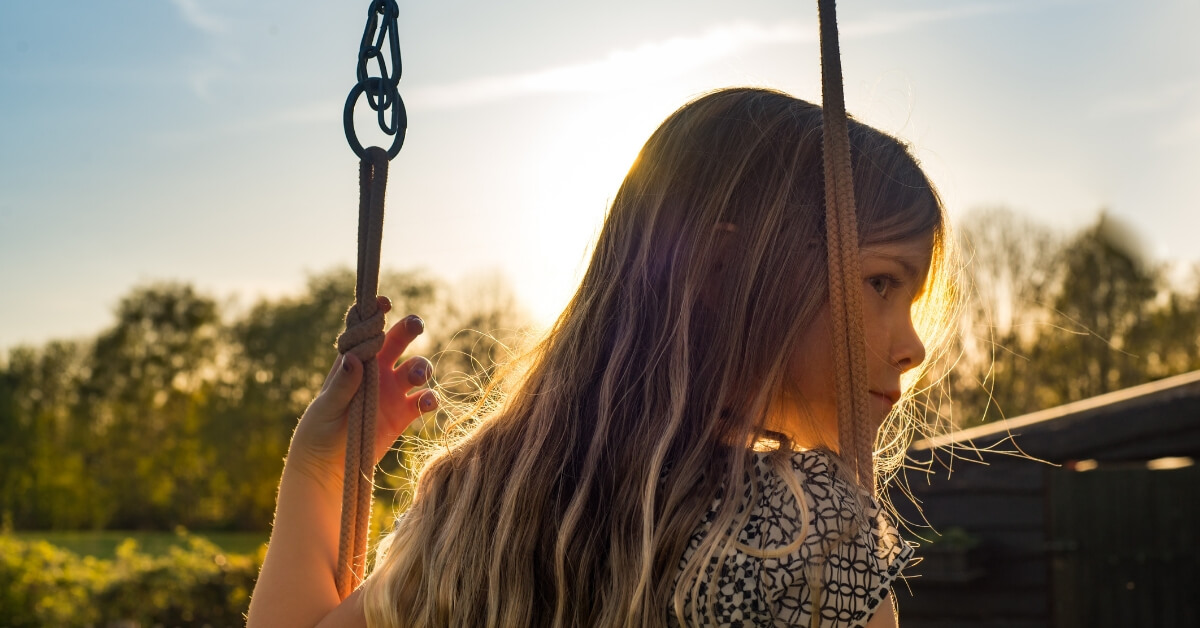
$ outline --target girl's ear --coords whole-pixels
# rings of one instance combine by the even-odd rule
[[[727,269],[736,249],[736,243],[739,236],[737,225],[727,222],[719,222],[713,227],[714,245],[714,253],[704,281],[700,297],[702,305],[711,310],[716,310],[720,296],[724,291],[729,280]]]

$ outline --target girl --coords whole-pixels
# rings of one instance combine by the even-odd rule
[[[422,466],[412,504],[379,549],[373,574],[340,606],[334,586],[346,406],[361,378],[360,362],[347,355],[338,362],[295,432],[281,483],[275,527],[251,608],[250,625],[411,627],[422,626],[888,626],[896,621],[886,593],[913,553],[868,491],[859,487],[840,461],[825,252],[821,108],[779,92],[747,88],[716,91],[687,104],[668,118],[646,143],[615,198],[580,288],[546,337],[508,378],[506,398],[474,409],[461,433]],[[851,120],[850,136],[861,253],[864,322],[873,425],[881,426],[876,473],[887,474],[906,447],[905,411],[927,354],[921,335],[947,313],[947,228],[939,197],[900,141]],[[391,368],[421,326],[411,317],[390,329],[382,352],[378,457],[419,413],[433,409],[432,392],[408,392],[428,378],[428,362],[418,357]]]

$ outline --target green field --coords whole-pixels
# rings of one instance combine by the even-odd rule
[[[171,546],[185,546],[187,540],[179,534],[172,532],[117,531],[43,531],[39,532],[13,532],[14,537],[24,541],[44,541],[83,556],[92,556],[102,559],[112,559],[118,546],[127,539],[131,538],[137,541],[140,550],[144,553],[156,556],[165,554]],[[226,552],[233,554],[254,554],[268,539],[268,533],[244,532],[218,532],[190,531],[191,535],[206,538]]]

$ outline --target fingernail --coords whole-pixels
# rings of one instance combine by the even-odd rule
[[[427,393],[420,399],[420,406],[423,411],[429,411],[433,410],[436,404],[436,396],[432,393]]]
[[[424,383],[428,376],[428,365],[423,361],[413,367],[410,372],[409,379],[412,384],[416,385],[420,385]]]
[[[342,368],[345,372],[350,373],[353,369],[353,365],[350,358],[350,354],[343,354],[342,363]]]
[[[412,334],[421,334],[424,330],[424,324],[422,319],[419,316],[415,315],[409,315],[405,320],[406,330]]]

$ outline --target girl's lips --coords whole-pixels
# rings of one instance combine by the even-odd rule
[[[873,390],[869,393],[885,401],[890,405],[895,405],[897,402],[900,396],[898,391],[892,391],[882,392]]]

